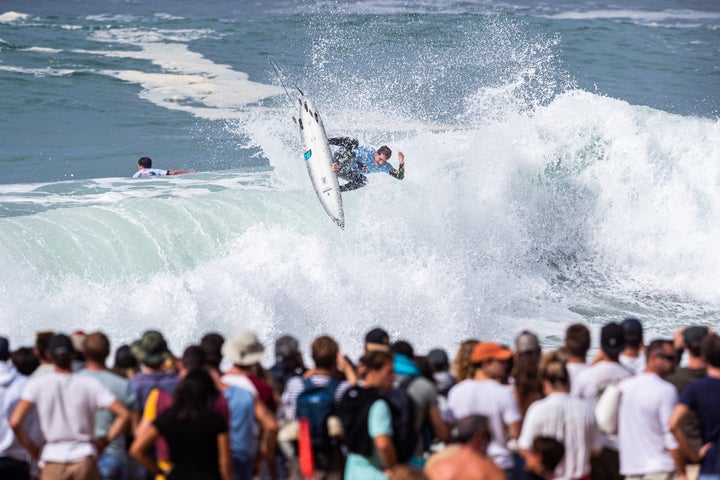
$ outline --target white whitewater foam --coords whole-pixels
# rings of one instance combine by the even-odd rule
[[[13,23],[25,20],[31,16],[28,14],[11,11],[4,13],[0,14],[0,23]]]
[[[209,119],[225,119],[234,118],[238,112],[265,98],[281,94],[282,90],[274,86],[251,81],[246,73],[233,70],[230,66],[214,63],[198,53],[190,50],[186,42],[209,35],[212,31],[202,30],[160,30],[144,31],[136,29],[116,29],[93,33],[94,40],[110,43],[117,43],[139,47],[140,50],[117,50],[99,51],[75,50],[75,52],[109,57],[147,60],[160,67],[162,71],[157,73],[144,72],[133,70],[103,70],[99,73],[143,86],[141,97],[163,108],[184,111],[199,117]]]

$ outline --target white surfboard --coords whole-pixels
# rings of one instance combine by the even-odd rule
[[[300,129],[301,138],[304,148],[304,159],[312,183],[319,200],[326,212],[339,227],[344,228],[344,213],[337,175],[332,169],[332,156],[322,120],[312,101],[307,95],[302,94],[298,99],[299,105],[299,115],[296,121]]]

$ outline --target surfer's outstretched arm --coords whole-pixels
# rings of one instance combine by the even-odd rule
[[[399,180],[402,180],[404,177],[404,155],[402,152],[398,152],[399,165],[399,169],[391,168],[388,172],[390,175]]]

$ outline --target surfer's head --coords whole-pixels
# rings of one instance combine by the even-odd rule
[[[390,148],[386,146],[382,146],[377,149],[374,155],[374,162],[376,166],[380,166],[385,164],[390,158],[392,154],[392,152]]]
[[[151,158],[147,157],[141,157],[138,161],[138,166],[140,169],[145,168],[152,168],[152,162]]]

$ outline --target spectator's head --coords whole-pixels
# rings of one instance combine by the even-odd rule
[[[191,345],[184,350],[181,360],[183,368],[186,374],[192,371],[203,369],[207,362],[206,354],[202,348],[198,345]]]
[[[394,380],[393,363],[393,358],[391,352],[379,351],[370,351],[361,357],[360,362],[365,371],[365,386],[387,390],[391,388]]]
[[[33,348],[27,347],[22,347],[11,353],[11,359],[13,364],[20,374],[27,376],[31,375],[36,370],[39,365],[39,360],[35,354]]]
[[[53,363],[59,368],[70,371],[75,352],[70,337],[64,334],[56,334],[49,338],[48,347],[48,351]]]
[[[52,361],[50,356],[48,347],[50,338],[54,335],[55,331],[40,331],[36,333],[35,344],[35,353],[41,362],[50,362]]]
[[[534,439],[530,453],[526,458],[526,469],[539,475],[546,478],[551,478],[552,473],[562,460],[565,453],[565,449],[563,444],[555,438],[542,436],[539,436]]]
[[[248,331],[240,331],[231,338],[225,341],[222,347],[223,356],[235,365],[239,367],[252,367],[260,362],[264,353],[264,346],[259,340],[255,333]]]
[[[445,350],[438,348],[430,350],[426,357],[428,363],[433,372],[433,373],[444,372],[449,370],[449,359],[447,354]]]
[[[521,354],[535,354],[539,355],[541,353],[541,349],[538,338],[535,334],[525,330],[520,333],[516,338],[515,349],[516,353]]]
[[[660,339],[651,341],[648,346],[646,354],[648,371],[653,372],[663,377],[673,372],[676,365],[676,353],[671,340]]]
[[[283,364],[291,368],[295,368],[297,366],[302,366],[302,356],[300,351],[299,342],[296,338],[290,335],[283,335],[276,340],[275,345],[275,353],[276,363]]]
[[[313,360],[317,368],[327,370],[334,371],[336,368],[339,349],[338,343],[330,336],[325,335],[319,337],[314,340],[311,346]]]
[[[569,381],[569,377],[567,369],[564,363],[556,360],[551,360],[542,364],[541,374],[545,390],[551,389],[561,391],[568,391],[570,386]]]
[[[78,330],[73,332],[70,336],[75,352],[75,360],[81,361],[81,362],[85,360],[85,346],[86,334],[83,330]]]
[[[691,326],[683,329],[683,341],[691,356],[696,357],[702,357],[701,346],[702,342],[709,332],[708,328],[705,326]]]
[[[365,344],[364,346],[365,352],[376,351],[381,351],[390,352],[390,347],[389,336],[387,332],[381,328],[377,327],[368,332],[365,337]]]
[[[578,323],[570,325],[566,330],[565,337],[565,346],[570,357],[583,360],[584,362],[591,345],[591,341],[590,330],[583,324]]]
[[[221,349],[225,339],[222,335],[216,332],[206,333],[202,338],[199,345],[205,354],[205,361],[208,366],[216,370],[219,370],[222,359]]]
[[[413,347],[410,343],[404,340],[398,340],[392,344],[391,348],[391,352],[395,354],[400,354],[405,356],[413,360],[415,356]]]
[[[173,397],[173,408],[177,412],[178,418],[184,419],[192,417],[196,413],[206,408],[212,399],[218,395],[218,391],[214,381],[209,373],[205,369],[201,368],[189,372],[179,383]]]
[[[623,329],[626,346],[632,348],[634,351],[641,348],[643,341],[643,330],[641,322],[636,318],[631,317],[624,319],[621,325]]]
[[[602,327],[601,332],[601,349],[607,358],[613,361],[618,361],[620,353],[625,349],[625,340],[623,327],[617,323],[611,322]]]
[[[481,415],[470,415],[459,420],[451,431],[451,438],[453,442],[464,444],[472,447],[478,453],[482,455],[486,454],[487,447],[492,439],[492,434],[487,416]]]
[[[133,354],[139,362],[152,369],[157,369],[161,368],[167,359],[171,357],[165,338],[159,331],[153,330],[149,330],[144,332],[140,341],[133,343],[132,348]]]
[[[477,344],[474,348],[472,356],[472,361],[476,368],[480,368],[486,376],[496,379],[504,377],[507,373],[509,362],[513,356],[513,351],[494,342],[482,342]]]
[[[460,347],[459,347],[453,364],[454,374],[458,382],[464,380],[473,378],[475,368],[472,359],[472,355],[475,347],[480,341],[473,339],[468,339],[461,343]]]
[[[701,349],[702,354],[709,366],[716,368],[720,368],[720,337],[716,334],[709,334],[702,340]]]
[[[8,339],[4,337],[0,337],[0,361],[7,362],[10,358],[10,348],[9,341]]]
[[[101,332],[93,332],[84,337],[84,342],[85,356],[86,360],[100,364],[105,365],[106,360],[110,353],[110,342],[107,336]]]
[[[115,351],[114,367],[125,369],[138,369],[138,361],[132,353],[130,345],[122,345]]]

